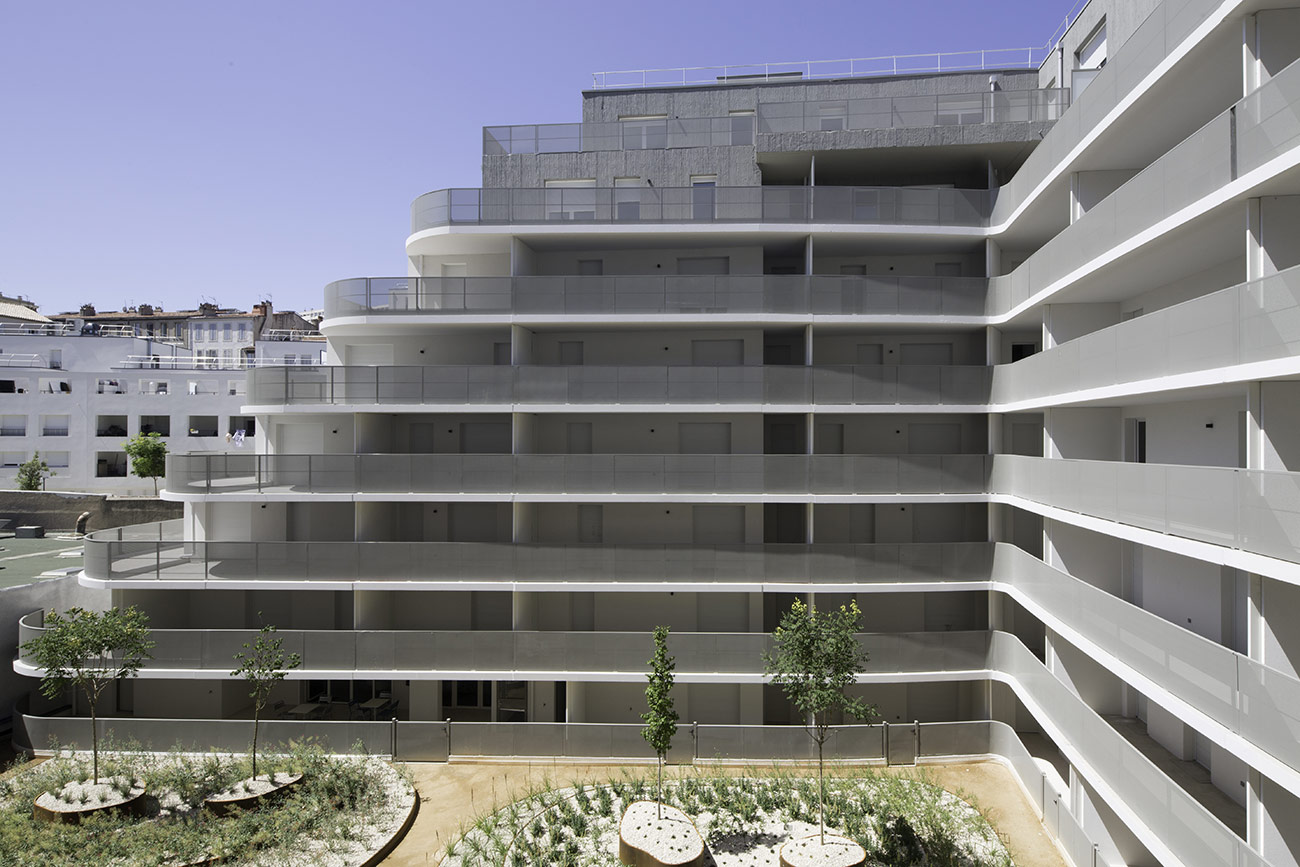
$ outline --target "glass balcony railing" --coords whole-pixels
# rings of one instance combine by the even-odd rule
[[[269,493],[358,493],[405,492],[444,495],[474,492],[508,495],[573,495],[577,494],[650,495],[835,495],[915,493],[983,494],[990,458],[986,455],[785,455],[479,454],[249,455],[173,454],[168,456],[167,491],[178,494]]]
[[[1024,122],[1049,122],[1057,120],[1070,104],[1070,89],[980,92],[932,95],[759,103],[755,114],[699,118],[655,118],[623,121],[491,126],[483,128],[483,155],[559,153],[755,145],[757,134],[818,131],[868,130]]]
[[[1169,376],[1229,368],[1240,365],[1300,357],[1300,265],[1264,278],[1247,282],[1099,330],[1008,365],[995,368],[991,401],[997,406]]]
[[[993,195],[987,190],[964,190],[951,188],[790,186],[660,188],[646,186],[601,188],[469,188],[432,191],[417,198],[412,205],[412,233],[440,226],[587,223],[633,224],[642,223],[820,223],[962,227],[986,227]]]
[[[1271,557],[1293,563],[1300,562],[1300,473],[1216,467],[1037,458],[1000,454],[993,460],[989,490],[1040,504],[1148,530]]]
[[[268,368],[249,370],[249,403],[264,406],[296,405],[447,404],[466,406],[623,404],[628,405],[771,405],[775,406],[924,405],[974,406],[987,404],[991,386],[991,368],[983,366],[875,365],[813,366],[558,366],[459,366]]]
[[[829,587],[850,583],[903,584],[987,581],[993,548],[987,543],[893,545],[835,544],[642,545],[422,542],[300,542],[186,541],[180,520],[93,532],[85,538],[85,570],[91,579],[120,582],[253,581],[271,579],[295,581],[351,582],[393,580],[434,584],[471,581],[516,583],[539,587],[619,584],[660,586],[723,583],[741,593],[763,589]]]
[[[533,674],[556,678],[572,672],[647,673],[645,646],[652,644],[649,634],[626,632],[501,631],[479,630],[280,630],[276,631],[286,651],[299,654],[304,671],[364,671],[446,673],[509,674],[509,679],[533,679]],[[988,631],[962,632],[863,634],[858,640],[871,656],[871,673],[950,672],[967,674],[983,670],[990,637]],[[725,674],[752,680],[763,679],[763,654],[772,644],[766,633],[673,632],[673,648],[678,675]],[[218,676],[228,676],[235,654],[256,637],[257,630],[191,629],[152,629],[149,636],[156,642],[145,670],[210,669]],[[20,642],[30,641],[42,633],[39,611],[20,620]],[[35,667],[28,657],[20,653],[19,660]]]
[[[971,277],[730,275],[724,276],[628,276],[588,277],[566,276],[441,278],[437,277],[359,278],[337,281],[325,287],[325,319],[345,316],[387,314],[467,315],[644,314],[722,314],[901,315],[984,316],[988,279]]]

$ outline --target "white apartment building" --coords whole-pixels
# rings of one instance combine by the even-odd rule
[[[70,321],[0,323],[0,487],[16,487],[16,467],[38,452],[53,472],[46,489],[124,494],[153,494],[153,482],[133,476],[121,444],[140,431],[161,433],[171,451],[193,453],[252,452],[258,428],[252,415],[244,413],[246,369],[257,364],[319,364],[323,342],[318,334],[288,329],[253,331],[243,317],[234,333],[248,335],[239,353],[209,355],[200,349],[190,350],[178,336],[186,319],[163,315],[151,328],[158,336],[145,336],[141,324],[101,323],[83,317]],[[259,325],[265,317],[254,312],[247,315]]]
[[[408,275],[340,281],[325,288],[329,365],[251,370],[243,412],[257,418],[253,455],[173,455],[166,497],[185,501],[185,519],[168,525],[93,534],[81,582],[148,611],[158,657],[119,696],[117,731],[235,739],[225,722],[247,714],[244,688],[226,676],[232,653],[259,622],[275,623],[305,665],[283,686],[285,709],[321,736],[373,738],[396,754],[630,755],[642,706],[649,631],[672,626],[685,728],[680,757],[788,755],[800,731],[783,694],[763,681],[761,649],[796,595],[824,606],[857,599],[872,661],[857,687],[892,725],[836,748],[850,757],[1003,756],[1076,866],[1300,864],[1300,5],[1252,0],[1091,0],[1048,57],[1032,68],[863,76],[814,66],[608,74],[583,95],[581,123],[484,129],[483,189],[438,190],[416,199],[407,241]],[[72,727],[34,712],[23,717],[29,744]]]

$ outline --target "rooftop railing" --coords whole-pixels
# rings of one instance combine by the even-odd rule
[[[511,405],[740,405],[753,404],[790,406],[917,405],[977,406],[987,404],[991,386],[991,368],[985,366],[877,365],[808,366],[793,365],[745,366],[450,365],[446,366],[301,367],[263,368],[249,371],[249,403],[262,406],[398,404]]]
[[[993,197],[989,190],[964,190],[951,188],[792,186],[722,187],[626,187],[602,188],[469,188],[432,191],[417,198],[412,205],[412,233],[440,226],[589,223],[630,224],[686,223],[823,223],[961,227],[986,227]]]
[[[565,276],[503,277],[427,277],[359,278],[337,281],[325,287],[325,318],[354,315],[397,314],[459,315],[660,314],[719,314],[904,315],[983,316],[989,280],[975,277],[735,275],[718,276],[619,276],[587,277]]]
[[[778,455],[482,454],[246,455],[197,453],[168,455],[167,491],[178,494],[271,493],[356,493],[411,492],[436,494],[483,493],[536,495],[611,494],[624,495],[721,494],[785,496],[829,494],[844,495],[914,493],[984,493],[989,461],[988,455]]]
[[[759,102],[754,114],[698,118],[658,118],[620,121],[494,126],[483,127],[483,155],[645,150],[693,147],[756,145],[756,134],[817,131],[869,130],[1025,122],[1051,122],[1060,117],[1070,104],[1070,89],[1049,89],[835,99],[813,99],[784,102]]]
[[[1037,69],[1052,51],[1051,42],[1039,47],[926,53],[831,60],[817,60],[594,72],[593,89],[635,88],[725,84],[745,86],[768,82],[782,82],[931,73],[1009,69]]]

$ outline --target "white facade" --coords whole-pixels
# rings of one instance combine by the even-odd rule
[[[121,444],[140,431],[162,433],[170,452],[225,454],[253,451],[257,431],[253,416],[242,412],[250,354],[227,362],[202,357],[175,343],[128,336],[119,328],[92,334],[70,325],[9,325],[0,328],[0,487],[15,487],[17,466],[38,451],[54,473],[46,482],[46,489],[124,494],[152,494],[153,482],[133,476]],[[295,363],[320,363],[321,340],[296,340],[266,342],[265,364],[283,364],[291,354]]]
[[[825,606],[858,599],[872,661],[858,688],[890,723],[996,720],[1013,727],[1060,787],[1049,829],[1074,824],[1101,864],[1300,864],[1300,627],[1300,474],[1300,119],[1300,10],[1224,0],[1093,1],[1041,71],[961,75],[586,92],[582,124],[485,130],[484,189],[433,192],[415,200],[407,277],[343,281],[325,290],[330,367],[254,370],[242,412],[257,416],[256,455],[173,458],[165,496],[187,502],[182,525],[90,540],[84,582],[144,608],[175,652],[146,669],[133,691],[135,716],[233,717],[246,703],[207,637],[272,621],[303,647],[304,667],[285,684],[283,700],[395,698],[403,719],[614,723],[638,721],[650,629],[672,625],[682,719],[708,724],[790,726],[798,717],[763,677],[758,651],[796,593]]]

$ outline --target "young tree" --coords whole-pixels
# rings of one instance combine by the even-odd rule
[[[45,633],[23,644],[23,650],[43,672],[41,690],[47,698],[55,699],[69,686],[82,689],[90,709],[94,782],[98,782],[97,702],[104,689],[122,678],[135,676],[155,644],[150,638],[147,616],[133,606],[125,609],[112,608],[101,613],[73,607],[62,614],[53,611],[45,618]]]
[[[131,461],[131,470],[134,475],[143,478],[148,478],[153,481],[154,495],[158,493],[157,478],[165,476],[167,447],[158,432],[145,433],[141,432],[123,444],[123,448]]]
[[[657,776],[656,799],[659,816],[662,819],[662,771],[667,752],[676,733],[679,716],[675,710],[671,692],[674,683],[675,658],[667,654],[667,643],[670,627],[660,625],[653,629],[654,655],[648,662],[650,669],[647,678],[646,698],[648,710],[640,716],[647,725],[641,734],[657,754]]]
[[[824,809],[824,745],[830,734],[832,712],[837,709],[866,722],[876,713],[876,708],[843,692],[865,668],[869,656],[858,643],[856,636],[860,626],[860,612],[855,601],[834,611],[821,612],[796,599],[774,632],[772,649],[764,653],[765,672],[773,682],[782,686],[787,697],[806,718],[809,733],[817,745],[819,780],[819,823],[821,830],[821,842],[825,842]]]
[[[16,479],[19,490],[30,491],[42,490],[45,477],[55,475],[46,462],[39,457],[39,451],[36,451],[31,459],[18,465],[17,475]]]
[[[252,748],[252,774],[257,777],[256,761],[258,734],[261,713],[274,686],[285,679],[287,671],[299,668],[302,658],[296,653],[286,655],[282,648],[283,639],[275,635],[276,627],[268,624],[263,626],[253,642],[242,644],[246,652],[236,652],[235,658],[239,665],[230,675],[244,678],[250,686],[249,696],[253,699],[254,721]]]

